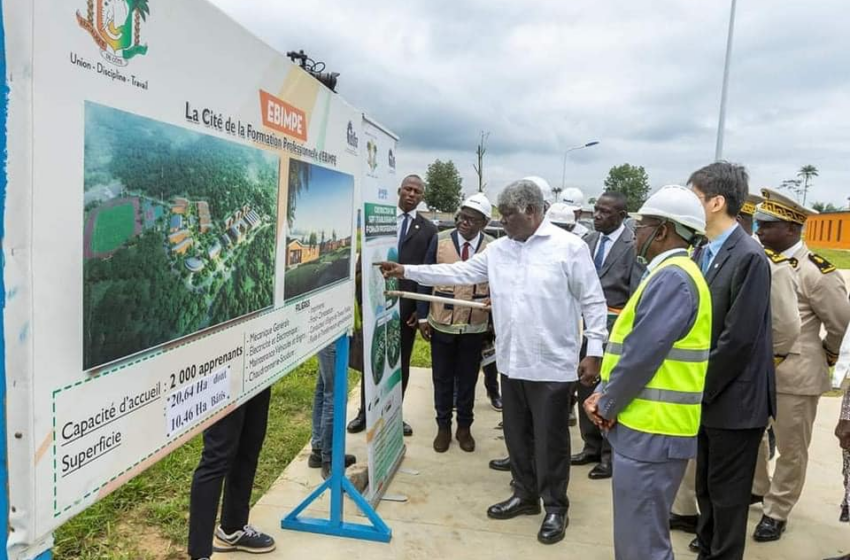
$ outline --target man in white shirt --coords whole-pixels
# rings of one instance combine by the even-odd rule
[[[543,544],[553,544],[563,538],[568,521],[569,502],[567,496],[570,465],[570,436],[567,427],[572,392],[579,375],[598,377],[606,336],[606,302],[588,246],[579,238],[555,226],[544,218],[544,199],[539,187],[523,179],[506,187],[499,196],[498,205],[507,237],[496,240],[483,252],[464,262],[423,266],[406,266],[395,263],[379,263],[385,276],[410,279],[425,285],[466,285],[489,281],[495,330],[498,338],[497,363],[502,376],[504,429],[514,483],[514,496],[488,508],[488,516],[495,519],[509,519],[523,514],[538,515],[542,498],[546,514],[537,538]],[[586,327],[584,333],[588,341],[587,357],[579,363],[581,340],[579,326],[583,316]]]

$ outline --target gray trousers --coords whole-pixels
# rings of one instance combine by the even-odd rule
[[[622,455],[613,450],[613,479],[612,483],[613,503],[615,556],[616,560],[674,560],[668,518],[688,461],[671,459],[665,462],[653,463],[637,461]]]

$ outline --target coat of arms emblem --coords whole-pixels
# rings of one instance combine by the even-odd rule
[[[102,56],[108,61],[118,66],[126,66],[129,60],[135,56],[147,54],[147,45],[141,43],[141,25],[150,13],[149,0],[88,0],[86,16],[77,11],[78,24],[90,34],[100,48]]]

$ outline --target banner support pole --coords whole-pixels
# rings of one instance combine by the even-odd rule
[[[335,536],[387,543],[391,540],[392,532],[368,502],[345,476],[345,432],[348,389],[348,371],[349,341],[347,335],[342,335],[336,342],[336,359],[334,375],[334,414],[331,476],[315,490],[298,506],[281,520],[281,528],[286,529]],[[301,517],[302,513],[328,489],[330,493],[330,519]],[[372,525],[343,522],[344,494],[348,495],[368,519]]]
[[[6,296],[4,271],[6,258],[4,253],[0,262],[0,331],[0,380],[0,486],[0,523],[3,539],[0,548],[0,560],[8,560],[7,548],[9,539],[10,515],[8,457],[7,389],[6,378],[5,318]],[[5,159],[7,151],[7,127],[9,87],[8,89],[5,43],[5,25],[3,0],[0,0],[0,97],[0,154],[5,154],[0,171],[0,242],[5,236],[5,206],[7,186],[7,168]],[[52,560],[52,552],[48,550],[39,554],[34,560]]]

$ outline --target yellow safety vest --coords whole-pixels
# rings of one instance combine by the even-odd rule
[[[684,437],[696,436],[700,425],[702,399],[710,349],[712,312],[710,291],[698,266],[689,257],[677,256],[664,261],[643,280],[614,324],[605,352],[601,368],[602,383],[607,383],[620,358],[626,337],[632,332],[637,308],[644,290],[653,276],[666,267],[677,266],[689,275],[697,289],[699,300],[697,314],[692,328],[684,337],[676,341],[652,379],[643,390],[616,418],[619,423],[634,430],[654,434]]]

